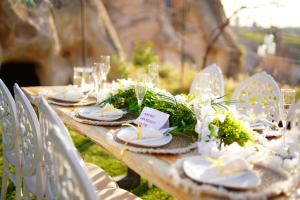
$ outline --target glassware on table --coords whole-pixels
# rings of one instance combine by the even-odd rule
[[[141,108],[143,100],[147,91],[147,83],[149,80],[149,78],[147,74],[138,74],[137,79],[137,81],[135,85],[135,91],[138,103],[138,108],[140,113],[141,112]]]
[[[82,77],[82,73],[84,69],[84,67],[79,66],[75,66],[73,69],[73,84],[78,86],[79,88],[81,85]]]
[[[101,69],[103,64],[104,66],[104,63],[94,63],[94,67],[95,71],[94,74],[95,90],[95,94],[97,101],[97,103],[100,103],[101,97],[102,96],[100,90],[100,89],[103,85],[103,80],[102,76],[103,77],[100,72],[100,67]]]
[[[101,56],[101,60],[100,62],[99,69],[100,75],[103,81],[104,87],[105,89],[106,79],[107,81],[107,76],[109,72],[110,68],[110,56]]]
[[[156,85],[158,81],[159,77],[159,65],[156,63],[152,63],[148,65],[148,73],[152,83],[154,84],[152,85]]]
[[[81,88],[81,90],[85,93],[90,93],[94,88],[95,83],[94,78],[95,68],[93,67],[84,67],[82,71]]]
[[[281,89],[281,92],[283,100],[284,106],[283,104],[284,110],[284,114],[283,118],[286,119],[287,117],[288,112],[291,106],[295,103],[296,93],[295,89]]]
[[[287,149],[286,144],[286,129],[289,127],[287,126],[291,126],[291,122],[287,121],[287,117],[289,110],[294,103],[295,105],[296,93],[295,89],[281,89],[281,92],[283,100],[283,117],[282,117],[285,121],[285,125],[283,129],[283,145],[284,149]]]

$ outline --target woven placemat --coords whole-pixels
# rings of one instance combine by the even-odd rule
[[[135,119],[135,118],[132,114],[128,113],[126,114],[121,118],[117,120],[113,121],[109,121],[93,120],[84,118],[80,116],[76,110],[72,112],[71,111],[71,116],[75,121],[86,124],[98,126],[119,126],[125,123],[132,123]]]
[[[258,163],[254,164],[254,169],[259,175],[261,179],[261,184],[258,188],[242,190],[225,188],[225,187],[211,185],[197,182],[189,178],[185,173],[183,169],[183,163],[186,158],[184,158],[177,161],[172,167],[170,171],[169,176],[175,185],[192,194],[191,196],[196,197],[193,199],[198,199],[204,196],[214,197],[216,199],[269,199],[280,195],[286,199],[290,195],[291,191],[294,191],[296,187],[298,182],[297,175],[295,174],[284,171],[275,170],[264,165]]]
[[[60,101],[54,100],[49,98],[47,99],[50,104],[61,106],[68,107],[73,107],[86,106],[95,105],[96,103],[96,99],[91,97],[84,99],[79,102],[75,103],[70,102]]]
[[[117,131],[113,133],[113,137],[116,143],[123,144],[125,149],[133,152],[140,153],[159,154],[181,154],[189,152],[197,148],[197,144],[189,137],[182,135],[177,135],[172,138],[171,142],[163,146],[154,148],[150,147],[144,147],[136,145],[128,144],[125,145],[125,143],[116,137]]]

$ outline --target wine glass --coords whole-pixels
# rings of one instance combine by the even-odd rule
[[[135,86],[135,91],[138,103],[139,114],[141,112],[141,108],[144,97],[147,91],[147,82],[149,79],[147,75],[145,74],[138,74],[137,79]]]
[[[84,69],[84,67],[79,66],[75,66],[73,69],[73,85],[77,85],[79,87],[81,86],[82,74],[82,73]]]
[[[281,89],[281,92],[283,100],[284,105],[282,106],[284,107],[283,114],[283,118],[285,121],[285,125],[283,129],[283,146],[286,150],[286,133],[285,133],[288,126],[291,126],[290,121],[286,121],[288,120],[287,117],[289,110],[294,103],[295,103],[296,93],[295,89]]]
[[[105,85],[107,78],[108,72],[109,74],[110,66],[110,56],[101,56],[101,60],[100,62],[99,69],[100,75],[103,81],[104,87],[105,90]]]
[[[149,77],[150,77],[152,82],[154,86],[157,84],[159,77],[159,65],[156,63],[152,63],[148,65],[148,71]]]
[[[100,96],[101,98],[100,92],[100,88],[102,84],[103,80],[102,76],[100,72],[100,66],[104,64],[102,63],[94,63],[94,67],[95,71],[93,75],[94,75],[95,90],[95,94],[97,101],[98,104],[100,101]]]
[[[81,84],[81,88],[82,92],[87,93],[91,92],[94,88],[94,79],[93,75],[95,72],[95,71],[94,67],[90,67],[90,66],[88,67],[83,67],[82,70]]]

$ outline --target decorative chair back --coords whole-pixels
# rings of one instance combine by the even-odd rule
[[[298,132],[300,135],[300,100],[298,101],[293,105],[292,106],[289,110],[288,114],[287,115],[287,122],[290,122],[291,123],[291,127],[292,131]]]
[[[42,150],[42,140],[40,132],[40,127],[38,119],[36,114],[32,106],[27,98],[19,86],[15,83],[14,88],[15,98],[17,114],[19,121],[18,131],[20,136],[21,143],[20,145],[22,152],[21,159],[22,171],[22,175],[28,177],[35,176],[36,180],[35,186],[37,194],[36,194],[38,199],[43,199],[43,194],[42,167],[43,163]]]
[[[2,139],[3,146],[5,151],[12,151],[12,153],[15,149],[15,145],[17,145],[17,124],[18,124],[16,116],[17,116],[15,102],[7,87],[5,85],[1,79],[0,80],[0,113],[1,121],[0,121],[2,128],[2,135],[3,141]]]
[[[205,83],[215,97],[219,97],[224,96],[224,78],[222,72],[222,71],[218,65],[217,64],[213,64],[208,66],[198,73],[192,83],[190,90],[190,94],[192,94],[196,92],[197,84],[198,86],[199,82],[203,81],[203,78],[204,74],[208,74],[210,78],[209,83]]]
[[[7,184],[8,178],[15,180],[16,192],[16,199],[20,199],[21,191],[21,179],[22,181],[21,172],[20,153],[19,140],[19,136],[17,132],[17,126],[18,122],[17,118],[16,107],[14,99],[2,80],[0,78],[0,122],[2,129],[2,134],[3,156],[4,156],[3,161],[2,187],[1,192],[1,199],[6,199]],[[15,174],[12,174],[9,169],[9,163],[14,165],[15,170]]]
[[[246,116],[252,116],[258,118],[264,118],[270,121],[278,122],[279,121],[283,111],[283,101],[281,93],[279,88],[277,84],[273,78],[265,72],[261,72],[252,76],[244,81],[237,87],[232,96],[232,100],[236,102],[236,107],[239,113]]]
[[[55,113],[48,104],[45,99],[41,99],[38,106],[43,138],[43,142],[45,165],[46,199],[68,199],[77,200],[84,199],[91,200],[98,199],[95,191],[96,191],[89,178],[83,162],[76,151],[73,143],[67,131]]]

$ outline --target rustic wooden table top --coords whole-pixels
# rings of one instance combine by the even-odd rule
[[[61,119],[67,126],[81,134],[86,136],[96,143],[103,147],[115,157],[120,160],[121,160],[129,167],[137,173],[176,198],[181,200],[192,199],[189,193],[184,191],[180,188],[176,187],[168,177],[168,173],[172,164],[178,159],[182,156],[192,155],[191,154],[175,155],[157,155],[134,153],[126,150],[122,156],[120,146],[114,145],[110,142],[109,133],[112,130],[117,128],[96,126],[84,124],[78,122],[73,119],[70,114],[75,108],[69,107],[64,107],[52,105],[52,107],[57,113]],[[36,102],[35,98],[39,92],[43,89],[49,89],[52,87],[24,87],[23,89],[33,104]]]

